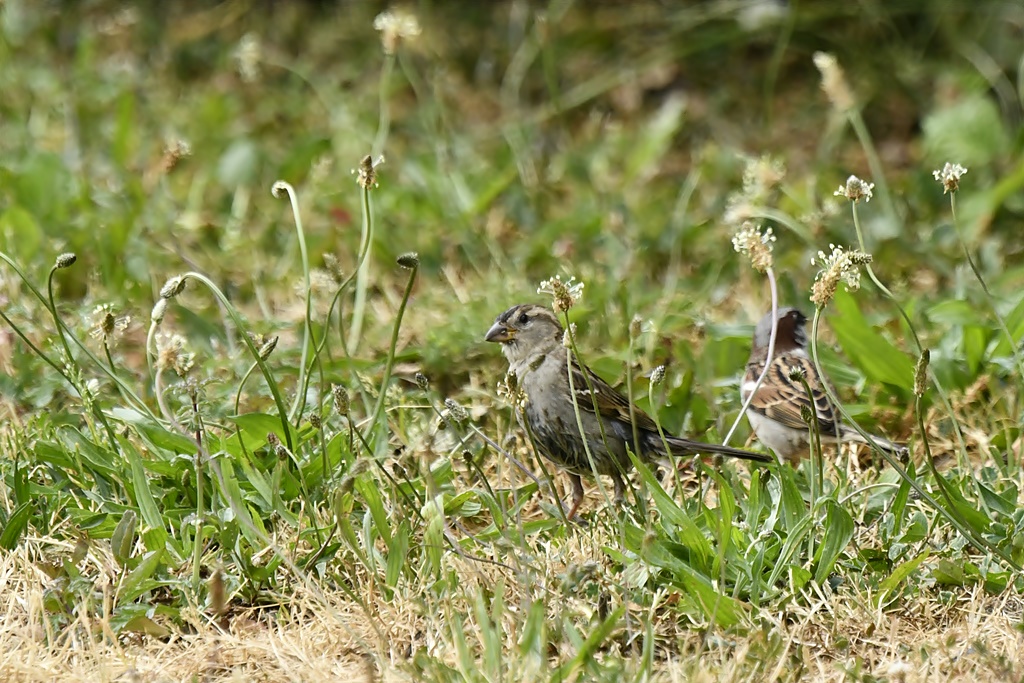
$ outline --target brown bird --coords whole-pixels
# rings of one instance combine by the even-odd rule
[[[825,393],[824,385],[832,386],[828,379],[819,375],[806,349],[808,341],[805,331],[806,317],[796,308],[778,309],[778,320],[774,353],[769,370],[745,413],[759,441],[792,464],[796,464],[809,452],[810,430],[801,413],[803,406],[811,408],[811,399],[800,380],[790,379],[794,369],[802,371],[811,390],[822,443],[853,442],[868,443],[855,429],[841,423],[840,417]],[[753,346],[741,387],[741,400],[746,401],[765,367],[772,324],[772,315],[769,311],[757,324],[753,337]],[[880,447],[892,453],[902,452],[906,448],[880,436],[871,436]]]
[[[761,462],[773,462],[770,456],[729,447],[692,441],[667,434],[664,443],[653,419],[634,405],[631,412],[629,400],[584,366],[579,365],[574,358],[567,363],[568,350],[563,345],[563,327],[550,309],[536,305],[516,305],[499,315],[486,335],[485,341],[499,342],[526,400],[516,417],[542,456],[569,473],[573,488],[573,502],[567,517],[574,517],[584,497],[581,475],[592,476],[594,472],[610,476],[614,483],[616,500],[622,500],[625,488],[623,476],[633,468],[627,453],[627,447],[648,463],[656,456],[668,455],[679,456],[712,453]],[[572,395],[579,408],[582,430],[577,422]]]

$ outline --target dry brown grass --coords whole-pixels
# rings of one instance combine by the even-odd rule
[[[479,649],[482,641],[472,606],[481,589],[501,594],[507,606],[500,624],[502,648],[509,661],[509,681],[541,676],[546,663],[518,660],[514,654],[522,626],[520,609],[541,599],[556,624],[560,615],[584,631],[600,610],[621,604],[620,579],[599,562],[602,544],[614,542],[608,527],[598,524],[592,529],[569,535],[564,542],[534,544],[532,580],[524,581],[521,570],[477,562],[450,552],[445,559],[446,570],[458,573],[465,591],[430,610],[414,587],[386,602],[368,583],[357,590],[373,611],[375,626],[359,606],[339,593],[323,595],[299,586],[273,608],[246,608],[231,613],[222,629],[200,609],[184,616],[189,631],[177,630],[165,638],[134,635],[115,637],[107,620],[79,615],[71,626],[59,632],[48,629],[44,601],[52,583],[31,543],[0,558],[0,593],[5,597],[0,632],[0,681],[337,681],[415,680],[412,657],[418,649],[453,665],[457,659],[451,632],[452,619],[463,619],[469,645]],[[654,609],[629,604],[631,616],[610,640],[612,655],[638,658],[643,634],[629,627],[650,620],[657,643],[654,681],[851,680],[968,680],[976,682],[1022,680],[1024,600],[1013,594],[992,596],[979,587],[959,592],[948,605],[936,600],[937,591],[925,590],[886,609],[873,608],[873,596],[826,588],[807,590],[779,613],[765,611],[753,617],[747,636],[714,633],[708,637],[671,607],[680,597],[674,590],[659,589]],[[596,602],[573,587],[580,576],[598,586],[601,598]],[[551,653],[547,666],[574,656],[569,650]]]

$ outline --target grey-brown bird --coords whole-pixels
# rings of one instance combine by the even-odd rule
[[[667,455],[680,456],[712,453],[761,462],[773,462],[771,456],[724,446],[693,441],[667,434],[663,443],[654,420],[635,405],[631,409],[628,399],[587,368],[567,359],[568,350],[563,346],[563,327],[549,308],[523,303],[512,307],[499,316],[486,335],[486,341],[499,343],[526,399],[516,416],[542,456],[569,473],[573,489],[573,502],[567,517],[574,517],[584,497],[581,475],[592,476],[594,471],[613,478],[616,500],[622,500],[625,488],[623,476],[633,468],[627,453],[627,444],[636,455],[646,461]],[[582,430],[577,422],[573,401],[573,394],[579,408]],[[584,439],[592,457],[588,457]]]
[[[855,429],[841,423],[840,417],[826,395],[824,386],[828,379],[819,375],[807,351],[808,341],[805,330],[807,318],[796,308],[781,308],[777,313],[778,320],[774,353],[769,370],[745,413],[759,442],[795,465],[809,452],[810,428],[801,415],[803,407],[811,408],[811,399],[801,381],[791,378],[794,368],[802,372],[811,390],[822,443],[850,442],[868,443]],[[772,315],[770,311],[757,324],[753,337],[753,346],[741,387],[741,400],[746,401],[765,367],[772,324]],[[871,435],[878,445],[893,454],[902,451],[904,447],[880,436]]]

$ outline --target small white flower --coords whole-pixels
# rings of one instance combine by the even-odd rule
[[[855,102],[852,92],[846,80],[844,72],[834,55],[820,51],[813,54],[813,61],[822,76],[822,89],[833,106],[840,112],[846,112],[854,108]]]
[[[952,164],[947,162],[942,169],[933,171],[933,177],[944,187],[944,194],[956,192],[959,186],[959,181],[962,176],[967,173],[968,169],[957,163]]]
[[[179,295],[185,288],[187,281],[185,277],[180,275],[168,279],[160,291],[161,298],[166,299],[172,299]]]
[[[832,300],[839,284],[844,283],[847,291],[855,291],[859,289],[861,275],[859,266],[870,263],[872,259],[871,255],[857,250],[846,251],[842,246],[830,245],[831,253],[826,255],[824,251],[818,251],[817,256],[811,260],[811,265],[817,265],[820,269],[816,277],[812,290],[811,301],[819,306],[824,306]]]
[[[195,354],[187,349],[187,340],[179,334],[171,334],[161,333],[156,336],[157,354],[156,367],[161,370],[172,370],[182,378],[194,366]]]
[[[91,327],[90,336],[96,339],[111,340],[127,329],[131,322],[131,317],[126,315],[117,316],[114,307],[110,304],[102,304],[95,307],[91,315]]]
[[[786,174],[786,168],[784,162],[766,154],[754,159],[748,159],[743,176],[743,194],[748,197],[753,198],[763,197],[782,182]]]
[[[562,312],[567,311],[575,305],[582,295],[585,283],[575,281],[575,277],[571,277],[567,282],[562,282],[560,276],[556,275],[552,278],[542,281],[536,293],[552,295],[553,301],[553,307],[556,312]]]
[[[764,272],[773,265],[772,251],[776,238],[771,227],[763,232],[760,225],[756,225],[751,222],[745,222],[739,232],[737,232],[731,240],[735,251],[748,257],[753,267],[760,272]]]
[[[252,83],[258,80],[260,74],[259,65],[261,58],[261,48],[259,40],[253,33],[247,33],[242,37],[236,50],[235,55],[238,65],[238,70],[244,82],[248,83]]]
[[[377,176],[377,168],[381,165],[385,163],[385,157],[381,154],[375,161],[369,154],[362,158],[358,169],[352,169],[351,173],[357,176],[356,183],[365,189],[374,189],[379,187]]]
[[[833,195],[845,197],[855,203],[862,199],[867,203],[873,196],[872,191],[875,184],[866,182],[856,176],[852,175],[848,177],[845,185],[841,185]]]
[[[420,35],[421,29],[418,19],[413,13],[403,9],[389,9],[377,15],[373,24],[374,29],[381,32],[381,41],[386,54],[393,54],[400,39],[409,39]]]

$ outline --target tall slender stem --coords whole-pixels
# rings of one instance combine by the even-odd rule
[[[1008,342],[1016,364],[1020,381],[1024,381],[1024,362],[1021,357],[1020,351],[1003,317],[999,312],[994,298],[973,258],[961,231],[956,212],[955,192],[950,194],[951,211],[954,228],[966,259],[971,269],[982,288],[987,302],[1004,336]]]
[[[770,287],[772,323],[765,365],[755,384],[740,410],[730,429],[723,440],[723,445],[727,445],[744,416],[754,397],[767,375],[774,357],[774,350],[777,336],[778,316],[778,300],[777,287],[773,269],[769,267],[766,271]]]
[[[960,449],[961,460],[965,463],[967,458],[967,452],[966,445],[960,425],[956,418],[952,405],[946,392],[932,369],[929,368],[930,378],[951,421]],[[871,264],[866,264],[865,268],[875,286],[889,298],[900,314],[913,340],[917,354],[923,353],[924,348],[908,315],[890,290],[882,284],[875,274]],[[851,202],[851,207],[854,225],[860,250],[866,253],[870,253],[867,249],[857,210],[857,202]]]

